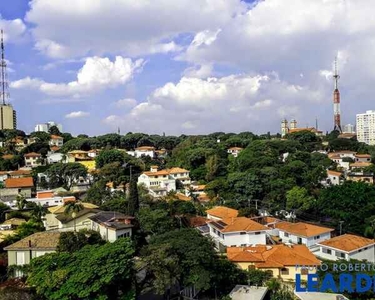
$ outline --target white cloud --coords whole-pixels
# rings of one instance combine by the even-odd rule
[[[168,134],[189,133],[193,134],[200,133],[206,133],[214,131],[249,131],[259,132],[264,128],[275,127],[279,128],[280,116],[289,110],[308,121],[311,117],[310,112],[304,113],[298,111],[298,107],[303,107],[315,101],[315,92],[305,87],[296,88],[274,75],[265,76],[257,75],[244,75],[232,75],[219,78],[215,77],[204,79],[183,77],[177,84],[170,82],[155,90],[148,98],[147,102],[140,103],[125,115],[113,115],[108,117],[103,121],[109,126],[114,128],[120,124],[132,130],[153,133],[167,132]],[[281,105],[285,107],[283,111],[276,108]]]
[[[137,105],[137,101],[135,99],[129,98],[124,98],[126,99],[122,99],[115,102],[115,106],[119,107],[120,108],[131,108],[136,106]]]
[[[32,31],[36,41],[36,48],[42,52],[52,57],[82,56],[89,54],[102,55],[106,53],[118,53],[130,55],[141,55],[149,53],[178,51],[180,48],[173,41],[179,34],[194,33],[205,30],[216,30],[231,20],[235,14],[244,12],[247,6],[244,2],[237,0],[159,0],[155,1],[139,0],[54,0],[52,4],[51,0],[32,0],[30,4],[30,9],[26,16],[26,20],[35,26]]]
[[[134,74],[141,71],[145,61],[141,59],[134,61],[128,58],[117,56],[113,62],[108,58],[92,57],[87,58],[83,67],[77,72],[77,80],[67,83],[49,83],[39,79],[27,77],[13,82],[11,83],[11,87],[16,89],[27,88],[39,89],[43,93],[50,96],[60,97],[65,96],[80,97],[92,94],[103,89],[115,87],[131,80]]]
[[[184,70],[183,75],[185,77],[205,78],[206,78],[212,75],[213,71],[213,64],[203,64],[205,65],[193,66],[188,68]]]
[[[4,42],[6,43],[12,41],[12,42],[19,41],[25,33],[27,28],[26,27],[26,26],[21,19],[8,20],[2,19],[1,14],[0,17],[0,28],[3,29],[4,33]]]
[[[70,113],[66,115],[65,114],[65,118],[73,119],[74,118],[79,118],[86,117],[90,115],[88,112],[80,111],[74,111]]]

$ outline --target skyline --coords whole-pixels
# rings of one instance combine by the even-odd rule
[[[11,102],[18,113],[18,128],[30,133],[36,124],[51,121],[62,123],[64,131],[94,135],[117,131],[118,126],[124,134],[129,131],[172,135],[181,134],[200,134],[218,131],[232,132],[251,131],[256,133],[279,132],[282,118],[297,119],[300,127],[315,126],[315,117],[319,119],[319,128],[325,132],[333,129],[333,65],[336,55],[339,62],[342,124],[355,124],[355,114],[374,109],[372,97],[372,82],[375,78],[371,53],[375,46],[375,24],[368,9],[369,0],[356,1],[352,0],[289,0],[282,3],[278,0],[252,1],[228,0],[181,0],[177,1],[161,0],[151,2],[139,0],[136,5],[130,0],[89,1],[83,0],[55,0],[53,6],[46,0],[16,0],[11,3],[0,3],[0,27],[4,29]]]

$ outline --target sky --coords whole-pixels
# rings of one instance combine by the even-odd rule
[[[314,126],[317,117],[321,131],[333,130],[332,75],[334,61],[337,56],[340,79],[342,122],[355,124],[355,114],[375,109],[373,93],[375,77],[375,23],[373,16],[375,5],[374,0],[263,0],[259,1],[223,0],[0,0],[0,26],[5,32],[5,43],[10,85],[10,101],[17,111],[19,129],[32,133],[35,124],[51,121],[61,123],[65,132],[94,135],[116,132],[119,127],[122,133],[133,132],[174,135],[185,134],[203,134],[220,131],[227,132],[251,131],[256,133],[279,132],[281,119],[296,119],[299,127]]]

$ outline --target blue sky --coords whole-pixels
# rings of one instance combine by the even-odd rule
[[[117,131],[117,126],[124,132],[132,131],[167,134],[253,131],[258,133],[279,131],[280,120],[296,118],[301,126],[314,125],[317,116],[322,130],[332,130],[332,63],[338,55],[341,76],[342,112],[344,123],[354,123],[356,114],[374,108],[372,87],[375,77],[373,52],[374,48],[375,24],[368,8],[375,6],[371,0],[356,1],[352,0],[285,0],[282,5],[279,0],[266,0],[257,2],[234,0],[158,0],[151,2],[144,0],[47,0],[2,0],[0,4],[0,25],[6,32],[6,58],[10,61],[9,70],[11,101],[18,113],[19,128],[31,133],[36,123],[51,121],[62,123],[65,131],[94,135]]]

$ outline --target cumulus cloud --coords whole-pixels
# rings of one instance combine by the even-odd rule
[[[86,117],[90,115],[88,112],[80,111],[74,111],[70,113],[66,115],[65,114],[65,118],[72,119]]]
[[[0,28],[3,29],[4,33],[4,39],[5,43],[9,42],[10,41],[14,42],[15,41],[19,41],[25,33],[27,28],[23,21],[20,19],[9,20],[3,19],[0,14]]]
[[[119,124],[125,125],[131,130],[160,133],[165,131],[169,134],[188,133],[195,134],[216,131],[243,131],[247,130],[258,132],[271,125],[278,128],[282,111],[275,117],[275,112],[280,105],[287,107],[300,107],[316,101],[316,94],[307,87],[301,86],[297,88],[293,85],[283,81],[273,74],[260,76],[243,74],[220,77],[212,77],[205,79],[183,77],[178,83],[168,83],[152,92],[147,101],[137,105],[128,113],[124,115],[111,115],[102,121],[113,128]],[[306,120],[310,119],[309,113],[301,114],[298,110],[292,109],[296,117],[302,117]]]
[[[136,106],[137,105],[137,101],[135,99],[131,98],[124,98],[126,99],[122,99],[115,102],[115,106],[121,108],[131,108]]]
[[[173,41],[178,35],[186,33],[194,33],[206,30],[216,30],[231,20],[234,15],[245,12],[247,5],[239,0],[160,0],[156,1],[142,0],[91,0],[33,0],[30,4],[30,9],[26,16],[26,20],[34,24],[33,33],[36,40],[36,48],[42,52],[52,57],[58,57],[79,56],[91,53],[98,55],[109,52],[122,53],[129,55],[142,55],[146,53],[164,53],[181,49]],[[70,24],[67,27],[61,24]]]
[[[128,58],[117,56],[113,62],[109,58],[91,57],[87,58],[83,67],[77,72],[77,80],[67,83],[49,83],[40,79],[27,77],[13,82],[11,83],[11,87],[16,89],[29,88],[38,89],[43,93],[50,96],[60,97],[63,96],[80,97],[91,94],[104,89],[118,86],[131,80],[134,74],[141,71],[145,61],[141,59],[134,61]]]

